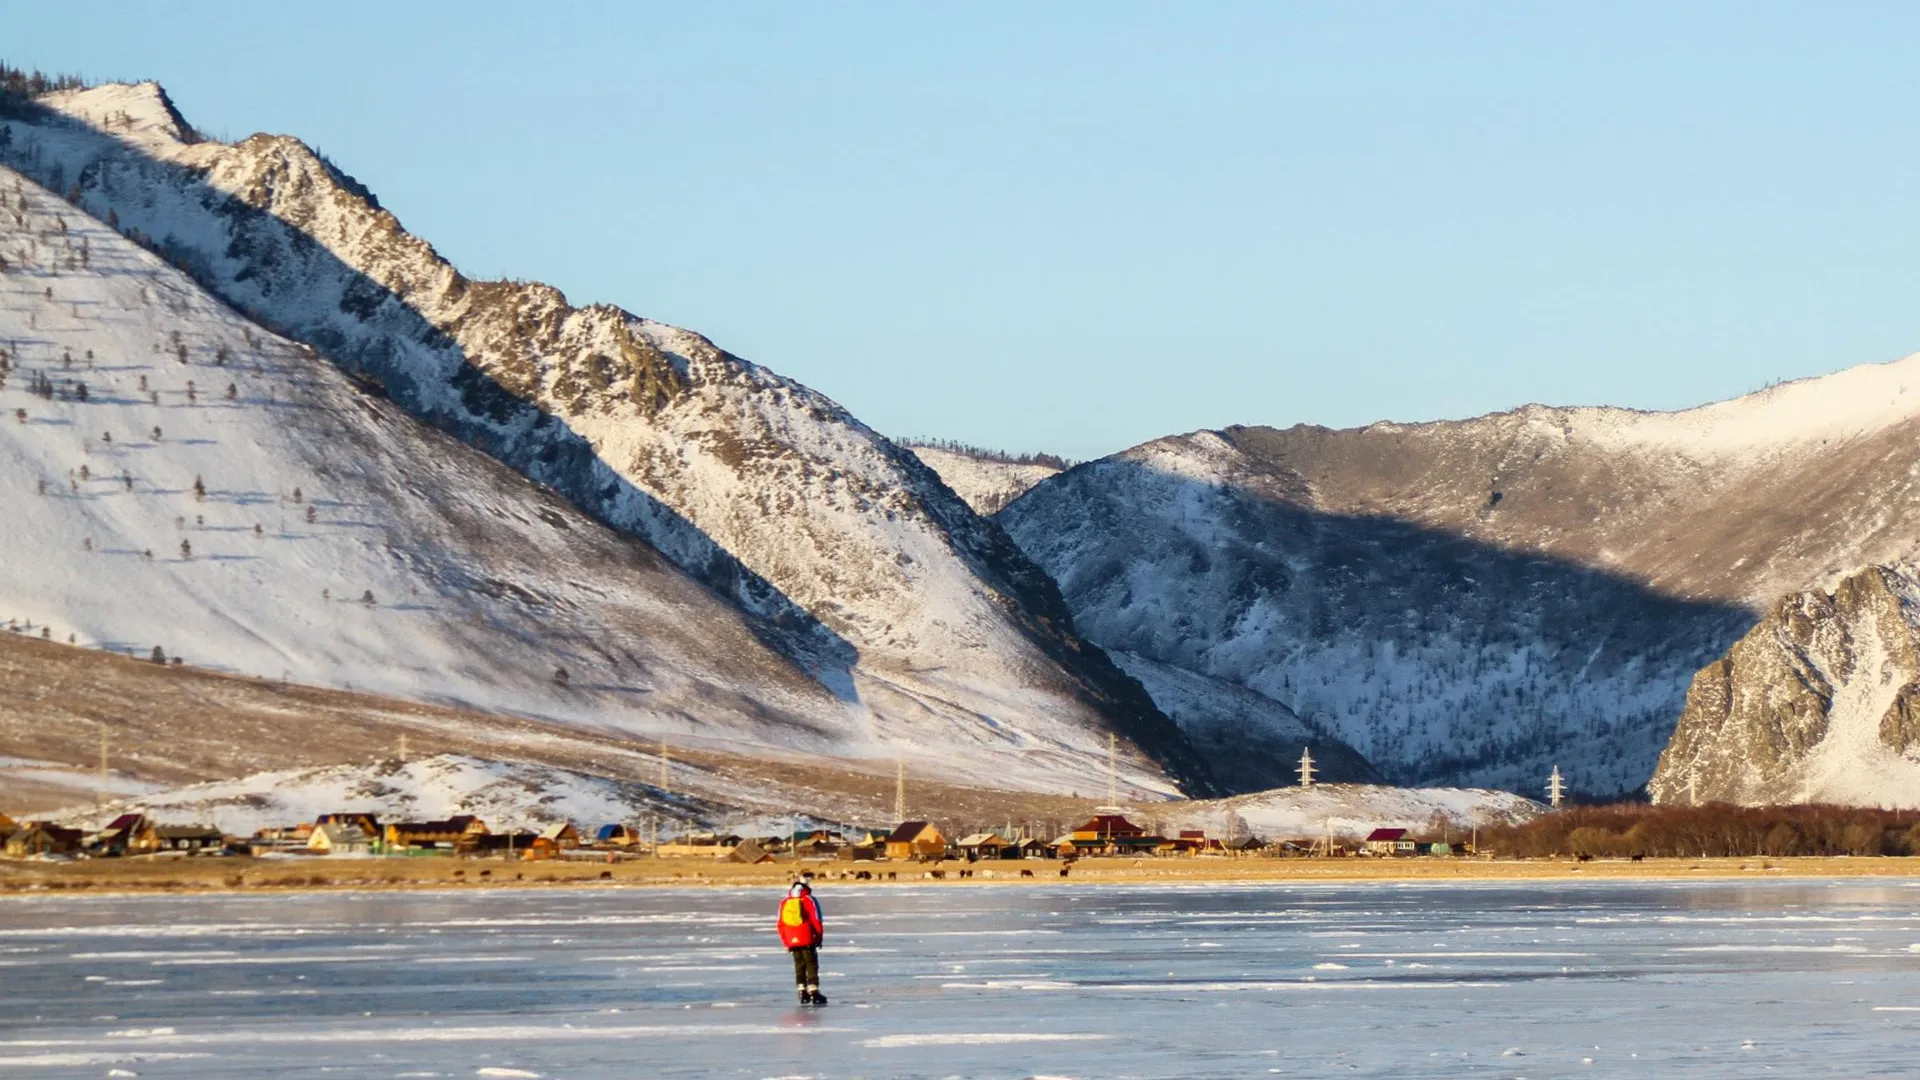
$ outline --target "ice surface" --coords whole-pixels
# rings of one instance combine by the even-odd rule
[[[9,965],[0,986],[0,1075],[97,1076],[119,1067],[150,1077],[256,1077],[261,1075],[668,1077],[883,1076],[1142,1077],[1239,1075],[1708,1077],[1908,1074],[1920,1019],[1918,886],[1883,881],[1656,882],[837,888],[822,884],[830,931],[822,961],[828,1009],[797,1010],[770,920],[777,890],[635,890],[383,893],[169,898],[25,898],[0,901],[0,944]]]

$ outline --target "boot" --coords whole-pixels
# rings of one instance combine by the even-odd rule
[[[827,1004],[827,998],[815,987],[808,987],[807,992],[809,999],[808,1003],[817,1006],[822,1006]]]
[[[813,997],[811,989],[805,986],[801,986],[797,988],[799,1004],[803,1006],[813,1004]]]

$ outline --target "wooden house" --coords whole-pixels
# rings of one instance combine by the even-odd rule
[[[1017,856],[1018,846],[993,832],[971,834],[959,840],[956,845],[964,856],[971,860],[995,860]],[[1009,851],[1014,851],[1015,855],[1008,855]]]
[[[336,855],[364,855],[370,852],[374,837],[356,824],[340,823],[318,824],[310,836],[306,849],[317,854]]]
[[[1068,839],[1068,846],[1074,854],[1100,853],[1111,854],[1152,852],[1162,844],[1162,838],[1147,835],[1147,830],[1118,814],[1100,814],[1075,829]]]
[[[157,825],[154,830],[158,846],[156,851],[190,855],[223,853],[227,846],[224,834],[217,828],[207,825]]]
[[[326,825],[349,825],[359,828],[369,841],[381,836],[384,830],[376,815],[363,812],[336,812],[319,815],[313,823],[315,828]]]
[[[385,843],[390,848],[431,847],[457,849],[473,847],[479,837],[487,835],[488,830],[484,822],[472,815],[458,815],[445,820],[435,821],[389,823],[385,829]]]
[[[1054,847],[1046,842],[1037,838],[1031,838],[1018,842],[1016,846],[1019,858],[1051,858],[1054,853]]]
[[[615,823],[601,826],[594,834],[593,845],[597,847],[624,848],[641,846],[644,842],[638,832],[625,823]]]
[[[1365,839],[1362,850],[1369,855],[1384,856],[1412,855],[1416,853],[1417,843],[1407,836],[1408,830],[1403,828],[1375,828]]]
[[[944,857],[947,845],[946,839],[937,827],[925,821],[910,821],[899,824],[886,840],[886,857],[890,860],[936,859]]]
[[[524,859],[558,858],[563,852],[576,849],[581,845],[578,830],[569,822],[560,822],[548,826],[536,834],[525,850]]]
[[[88,845],[95,855],[110,857],[154,853],[160,846],[155,824],[143,814],[130,813],[118,816],[91,839]]]
[[[78,854],[82,849],[85,837],[81,830],[64,828],[50,822],[30,821],[15,829],[0,846],[8,857],[21,858],[40,856],[60,856]]]
[[[738,863],[753,864],[768,863],[774,861],[774,855],[763,847],[758,840],[746,839],[735,845],[726,857],[727,861]]]
[[[738,835],[690,834],[660,844],[656,852],[661,857],[686,857],[726,859],[742,840]]]
[[[491,832],[473,837],[469,846],[464,849],[478,855],[493,857],[519,858],[533,846],[538,834],[530,832]]]

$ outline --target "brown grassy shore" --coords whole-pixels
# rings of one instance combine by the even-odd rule
[[[68,893],[244,893],[276,891],[597,887],[781,886],[801,870],[811,870],[821,888],[883,889],[908,884],[932,884],[931,867],[916,864],[780,863],[751,866],[687,859],[642,859],[614,864],[423,858],[359,859],[317,857],[289,859],[217,858],[177,859],[134,858],[66,863],[0,862],[0,897]],[[1628,860],[1396,859],[1224,859],[1220,858],[1084,859],[1063,880],[1058,862],[944,863],[941,886],[1038,886],[1096,883],[1229,883],[1343,881],[1507,881],[1543,883],[1590,880],[1738,878],[1920,877],[1920,857],[1743,858],[1739,859],[1648,859],[1637,864]],[[855,868],[875,873],[876,881],[851,880]],[[960,869],[971,869],[972,877],[958,878]]]

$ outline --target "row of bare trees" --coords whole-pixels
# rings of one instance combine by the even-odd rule
[[[1499,827],[1481,832],[1481,849],[1519,857],[1576,856],[1729,857],[1875,855],[1920,855],[1920,812],[1822,805],[1744,807],[1718,803],[1699,806],[1660,806],[1636,803],[1567,808],[1522,825]]]

